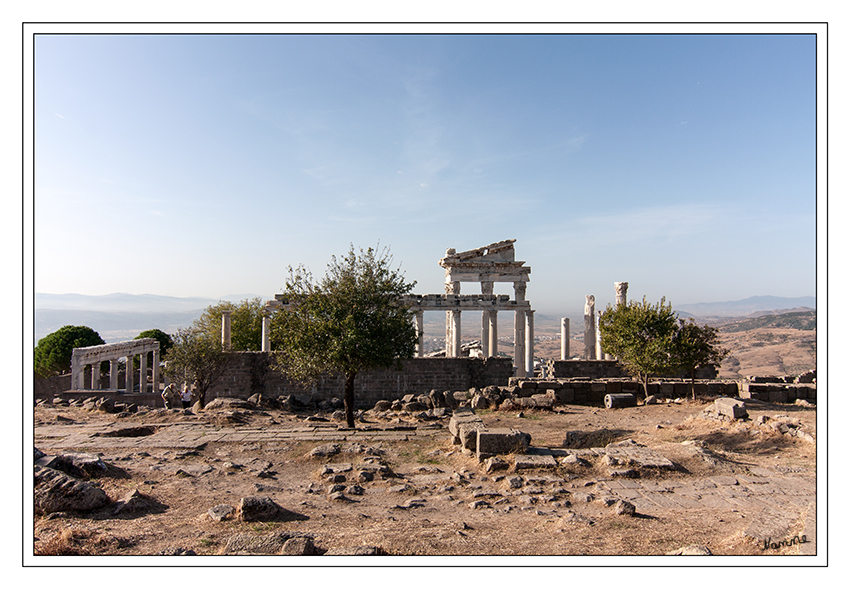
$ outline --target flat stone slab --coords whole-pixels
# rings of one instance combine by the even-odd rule
[[[558,465],[555,459],[551,454],[533,453],[516,455],[515,460],[515,470],[527,469],[548,468],[554,468]]]
[[[799,513],[795,511],[790,512],[786,510],[781,510],[770,507],[766,507],[760,512],[743,533],[745,535],[760,541],[771,540],[776,542],[788,539],[792,536],[791,531],[791,527],[799,518]]]

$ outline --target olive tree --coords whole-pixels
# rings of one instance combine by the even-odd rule
[[[730,351],[721,347],[718,330],[710,326],[700,326],[692,318],[687,321],[680,319],[672,340],[672,353],[674,362],[678,368],[688,373],[691,379],[691,396],[695,400],[695,373],[698,368],[710,366],[718,366]]]
[[[646,397],[648,378],[652,375],[661,375],[668,374],[677,368],[673,353],[673,339],[677,326],[677,316],[663,296],[659,303],[653,304],[647,303],[645,296],[641,302],[633,301],[613,307],[609,304],[599,319],[601,346],[604,352],[614,355],[627,371],[638,378],[642,382]]]
[[[179,330],[173,337],[174,344],[165,355],[165,364],[164,373],[173,381],[195,382],[197,398],[203,408],[205,404],[205,396],[208,390],[223,374],[227,366],[229,359],[228,353],[222,350],[220,339],[210,337],[203,332],[195,328],[185,328]]]
[[[354,382],[358,373],[365,370],[393,367],[402,358],[413,357],[417,340],[412,311],[401,301],[402,295],[409,293],[416,284],[407,282],[401,272],[391,267],[391,258],[386,248],[379,252],[371,248],[357,251],[352,246],[346,256],[340,259],[332,257],[324,277],[316,282],[305,267],[290,268],[284,295],[291,307],[279,314],[272,326],[274,337],[281,349],[276,355],[275,366],[291,378],[308,384],[323,374],[340,374],[344,376],[344,401],[346,421],[349,427],[354,427]]]
[[[208,306],[194,323],[195,328],[213,339],[221,337],[222,313],[226,311],[231,311],[231,351],[260,351],[262,344],[262,319],[264,304],[261,298],[256,297],[252,299],[246,299],[237,304],[226,301],[221,301],[217,304]]]

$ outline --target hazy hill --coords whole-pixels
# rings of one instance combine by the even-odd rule
[[[786,328],[809,331],[817,328],[817,316],[816,311],[801,311],[779,314],[771,314],[749,319],[737,320],[731,322],[718,325],[718,329],[722,332],[728,333],[752,330],[765,327],[782,328]]]
[[[816,298],[811,296],[797,297],[755,296],[736,301],[674,305],[674,309],[684,317],[690,316],[701,317],[744,317],[754,313],[771,312],[778,310],[788,310],[803,307],[811,309],[816,309]]]
[[[250,294],[224,296],[217,299],[196,297],[185,298],[156,295],[134,295],[122,293],[95,296],[89,295],[35,293],[35,321],[34,330],[35,342],[65,325],[85,325],[97,331],[107,344],[134,338],[142,331],[155,328],[171,333],[188,326],[210,305],[223,301],[237,302],[259,296]]]

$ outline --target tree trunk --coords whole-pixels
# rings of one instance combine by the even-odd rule
[[[695,369],[691,369],[691,386],[692,400],[695,400]]]
[[[346,378],[344,396],[344,404],[346,421],[349,428],[355,428],[354,415],[354,382],[357,372],[349,372],[345,374]]]

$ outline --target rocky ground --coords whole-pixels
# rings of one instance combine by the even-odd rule
[[[664,555],[693,545],[714,555],[814,554],[816,412],[813,406],[747,403],[748,419],[720,421],[711,414],[712,399],[612,409],[566,405],[551,411],[477,411],[488,428],[515,428],[532,436],[528,455],[547,456],[547,467],[518,455],[503,456],[505,469],[489,472],[473,456],[453,445],[446,418],[426,420],[401,412],[364,412],[353,431],[327,418],[225,402],[201,412],[159,409],[118,416],[58,404],[34,408],[35,447],[45,454],[36,470],[33,555],[223,555],[270,554],[503,555]],[[60,465],[76,476],[62,485],[83,480],[105,495],[92,511],[81,512],[50,503],[48,488],[61,483],[44,475],[61,471]],[[51,458],[72,453],[90,454],[62,459]]]

